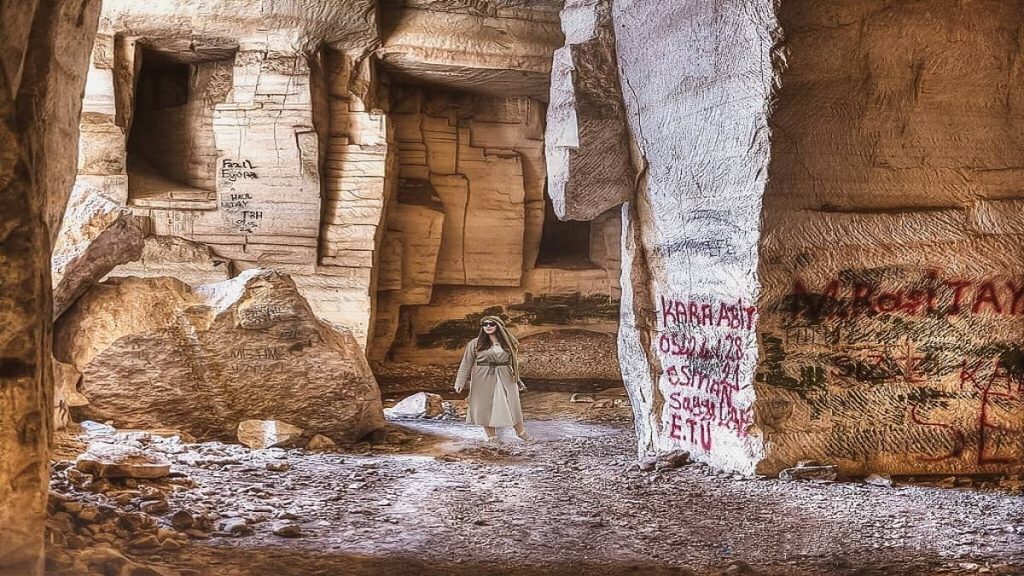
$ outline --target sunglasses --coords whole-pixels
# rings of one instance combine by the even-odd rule
[[[482,328],[483,327],[494,327],[498,325],[494,322],[490,321],[486,321],[481,323]]]

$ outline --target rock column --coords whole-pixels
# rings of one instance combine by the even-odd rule
[[[42,573],[44,516],[48,489],[47,449],[52,419],[50,248],[72,182],[76,163],[78,119],[89,51],[98,18],[99,2],[90,0],[0,0],[0,145],[0,377],[0,575],[32,575]]]
[[[757,271],[761,204],[769,155],[768,117],[773,75],[771,52],[776,25],[770,2],[668,3],[651,0],[617,0],[613,6],[617,55],[626,111],[643,172],[636,198],[623,209],[623,312],[619,338],[624,377],[636,408],[642,450],[683,448],[716,467],[752,472],[764,449],[753,419],[753,377],[757,361]]]

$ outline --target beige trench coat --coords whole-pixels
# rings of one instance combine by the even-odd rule
[[[521,424],[523,420],[517,381],[513,378],[511,366],[498,366],[480,365],[485,362],[510,362],[510,355],[497,345],[480,353],[476,352],[477,339],[473,339],[467,346],[455,381],[455,391],[460,392],[469,384],[467,423],[491,427],[506,427]]]

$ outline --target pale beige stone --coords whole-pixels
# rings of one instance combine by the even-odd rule
[[[301,437],[303,429],[285,422],[274,420],[244,420],[238,424],[236,435],[239,442],[248,447],[254,449],[270,448],[289,443]]]
[[[323,435],[318,434],[311,437],[305,447],[306,450],[323,452],[337,450],[337,444],[329,438]]]
[[[354,441],[382,425],[380,393],[362,351],[348,331],[319,321],[287,275],[253,268],[228,281],[191,288],[175,278],[122,278],[95,286],[55,326],[57,357],[76,366],[83,374],[82,391],[90,400],[89,410],[94,419],[113,420],[118,426],[138,428],[177,427],[201,438],[233,436],[237,422],[248,419],[282,419],[342,441]]]
[[[76,459],[76,468],[85,473],[90,474],[97,478],[124,478],[153,479],[167,476],[170,472],[171,464],[165,457],[130,446],[100,442],[89,443],[87,450]]]
[[[124,209],[101,194],[97,189],[84,185],[76,185],[71,197],[66,215],[52,255],[52,276],[54,295],[54,317],[58,316],[90,287],[92,283],[101,279],[117,265],[138,259],[142,254],[144,239],[139,222],[133,218],[129,210]]]
[[[401,419],[402,418],[434,418],[444,413],[443,403],[443,399],[440,395],[432,393],[420,392],[403,399],[394,406],[385,410],[385,415],[391,418]]]
[[[231,272],[229,259],[217,257],[208,245],[173,236],[150,236],[145,238],[140,260],[117,266],[106,277],[151,277],[168,276],[177,278],[190,285],[195,285],[216,282],[229,279]]]

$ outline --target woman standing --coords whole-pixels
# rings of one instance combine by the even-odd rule
[[[467,345],[455,382],[455,391],[461,393],[469,383],[467,423],[482,425],[489,443],[497,441],[496,428],[512,426],[519,437],[525,441],[533,440],[525,433],[519,394],[520,389],[525,389],[520,379],[518,356],[518,341],[508,331],[503,321],[495,316],[486,316],[481,321],[480,334]]]

